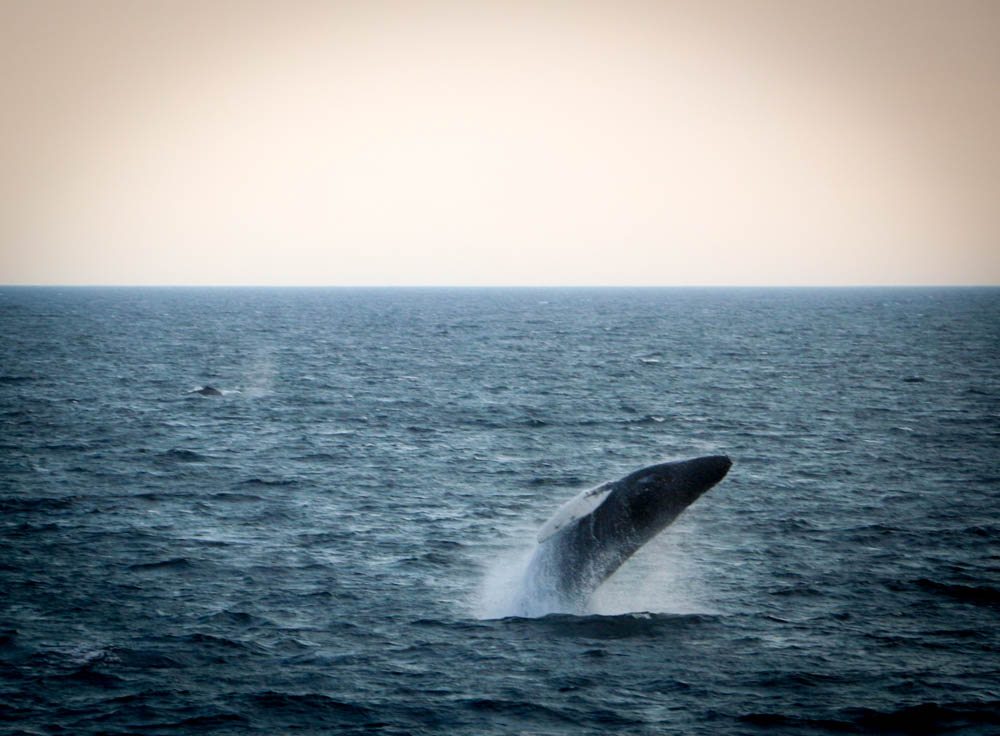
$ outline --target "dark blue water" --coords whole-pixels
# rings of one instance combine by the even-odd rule
[[[0,289],[0,729],[7,733],[277,733],[508,734],[999,733],[1000,723],[1000,290],[362,290]],[[588,615],[504,618],[511,582],[531,550],[534,533],[556,507],[582,489],[660,460],[718,453],[734,458],[729,476],[621,569],[599,592]],[[188,393],[206,383],[224,391],[218,398]]]

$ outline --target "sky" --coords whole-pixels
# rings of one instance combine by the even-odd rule
[[[680,2],[526,2],[318,1],[0,0],[0,284],[245,285],[828,285],[1000,284],[1000,3],[990,0],[891,0]]]

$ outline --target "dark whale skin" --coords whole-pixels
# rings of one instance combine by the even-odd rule
[[[726,476],[732,463],[727,456],[708,456],[689,460],[657,464],[636,471],[600,488],[608,495],[595,509],[541,540],[530,562],[526,573],[525,588],[545,610],[571,612],[581,610],[597,588],[637,551],[675,520],[687,507]]]

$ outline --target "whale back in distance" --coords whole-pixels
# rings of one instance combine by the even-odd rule
[[[560,508],[538,533],[539,544],[526,572],[527,587],[541,609],[569,611],[579,610],[599,586],[639,549],[678,517],[690,504],[725,477],[731,464],[729,457],[712,456],[649,466],[620,479],[583,492]]]

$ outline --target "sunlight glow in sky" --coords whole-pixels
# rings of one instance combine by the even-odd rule
[[[0,283],[61,284],[500,285],[702,285],[999,284],[1000,273],[1000,3],[965,1],[725,2],[168,2],[12,0],[0,7],[0,162]]]

